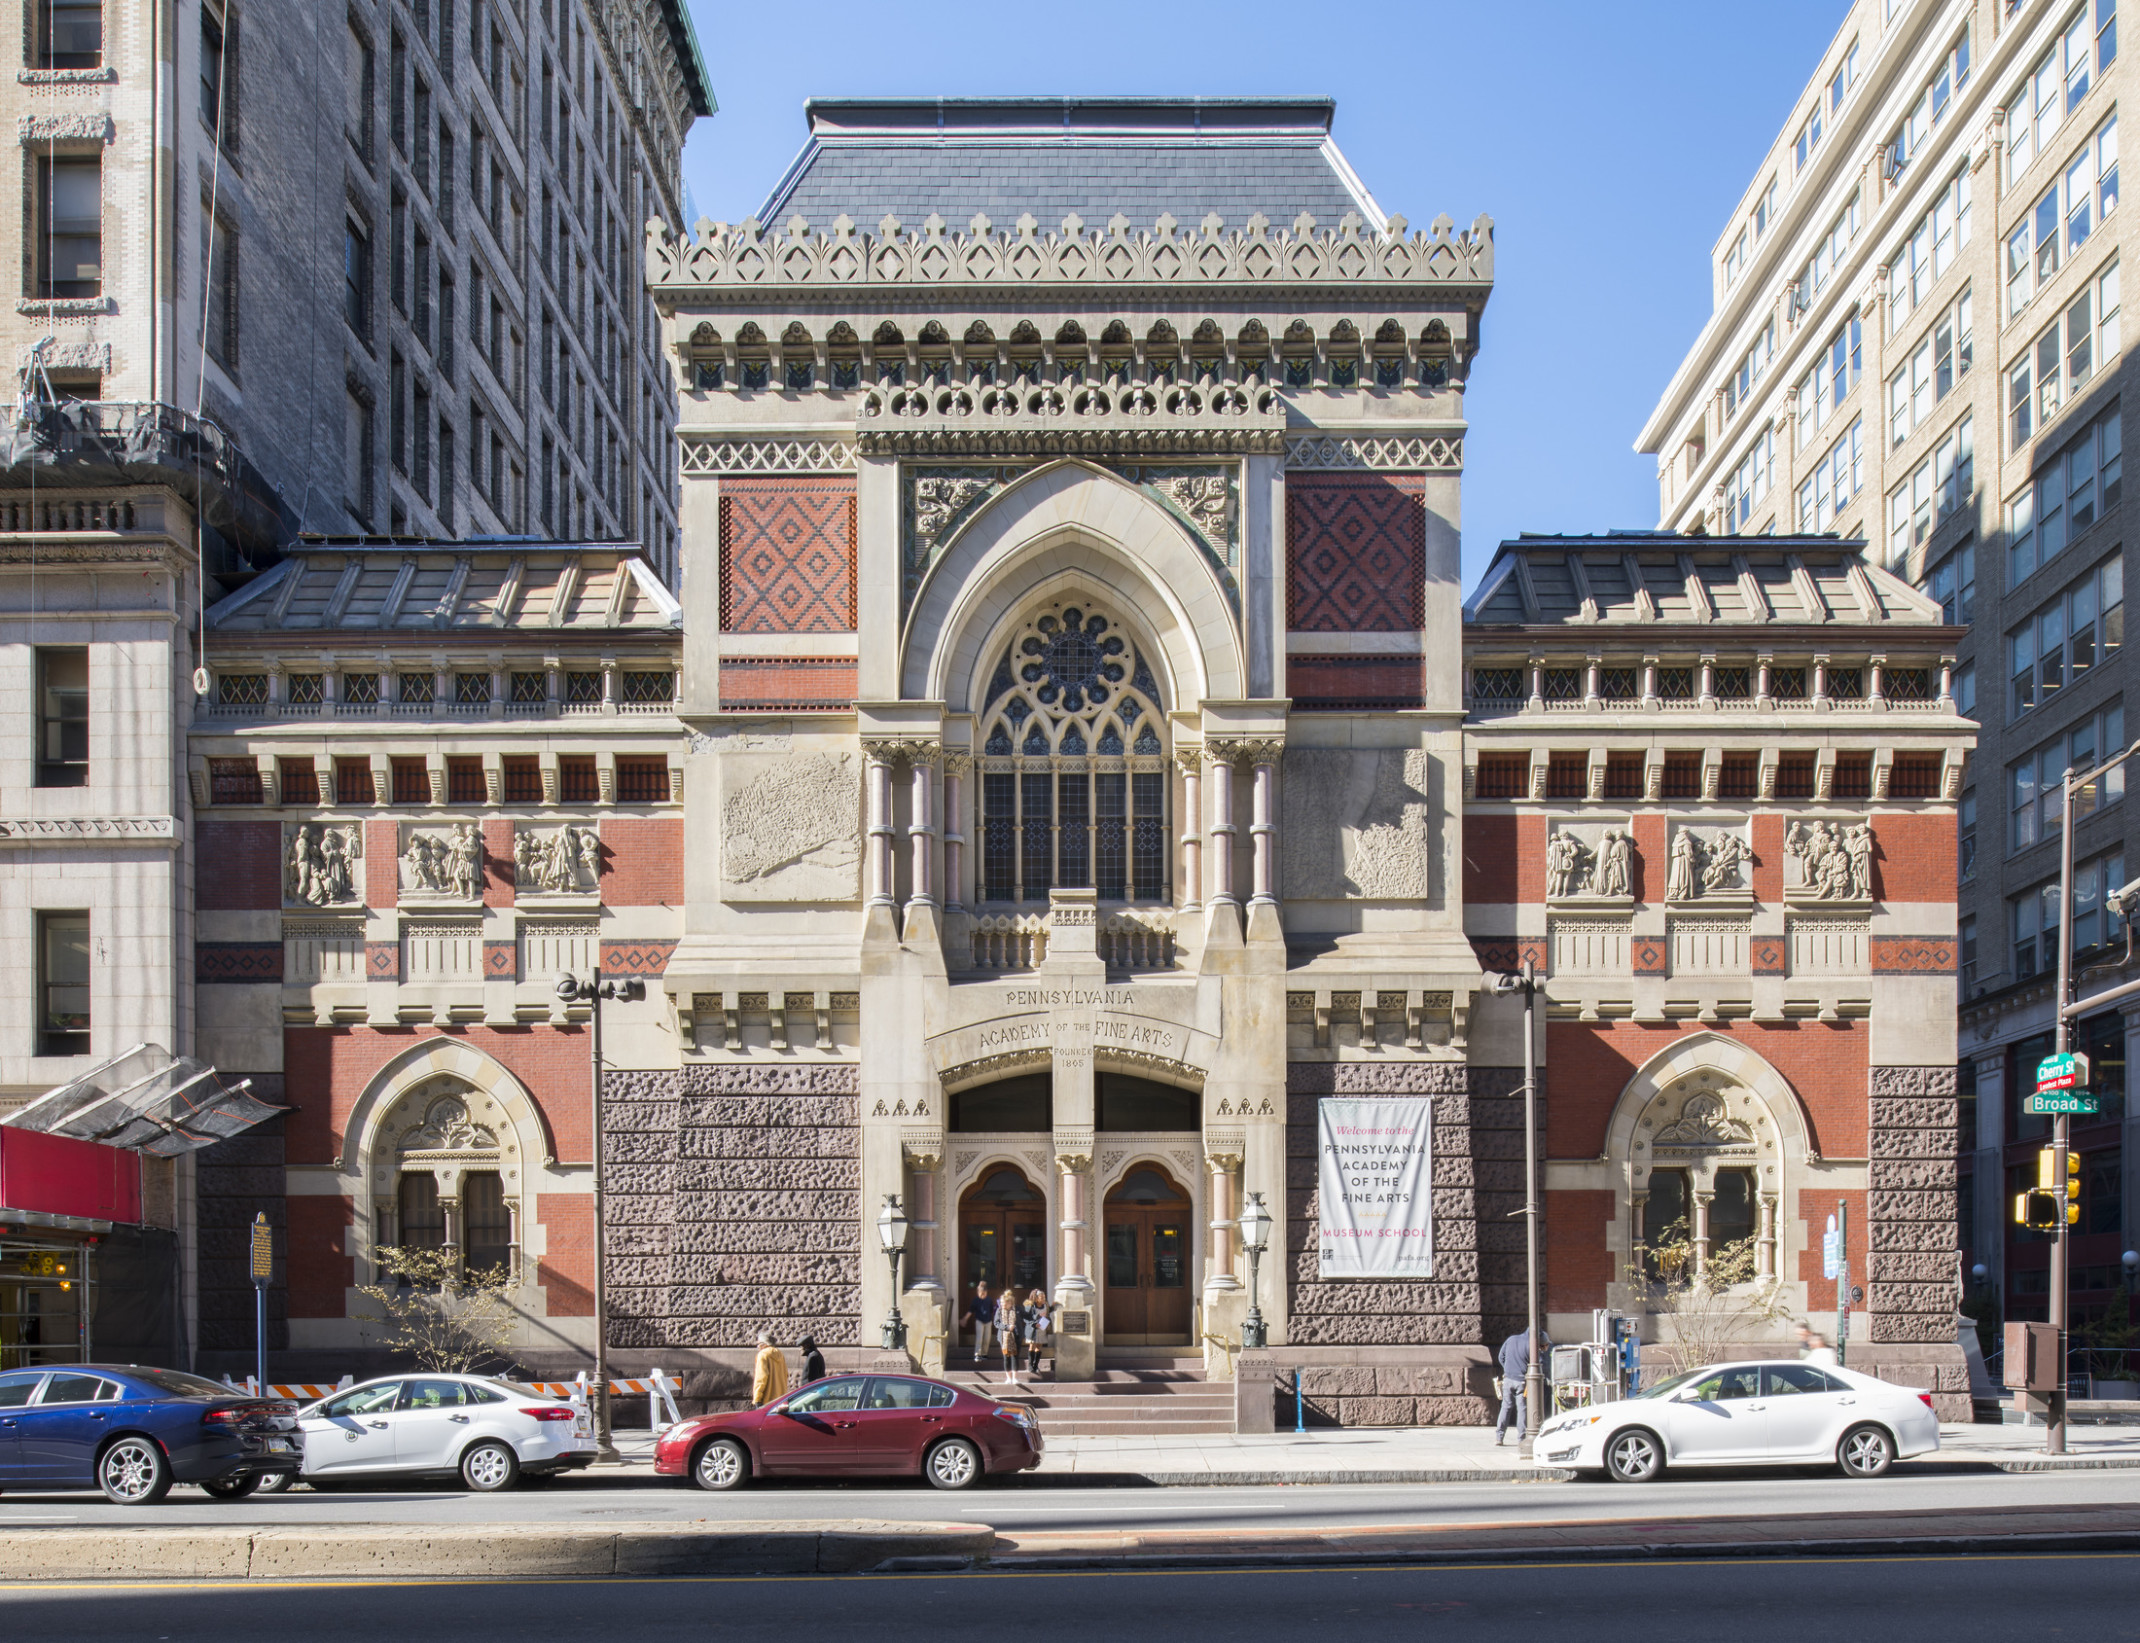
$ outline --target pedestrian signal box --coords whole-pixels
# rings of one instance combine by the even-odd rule
[[[2050,1189],[2036,1188],[2017,1193],[2014,1201],[2013,1218],[2016,1223],[2033,1231],[2051,1232],[2056,1230],[2060,1222],[2060,1196]]]

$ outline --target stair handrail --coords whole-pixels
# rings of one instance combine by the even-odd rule
[[[1215,1346],[1226,1355],[1225,1368],[1230,1379],[1235,1366],[1235,1361],[1242,1344],[1237,1340],[1229,1341],[1221,1336],[1211,1334],[1204,1326],[1203,1309],[1200,1301],[1195,1303],[1194,1318],[1195,1329],[1200,1342]]]

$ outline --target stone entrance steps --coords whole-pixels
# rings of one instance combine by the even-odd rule
[[[1234,1431],[1234,1389],[1229,1383],[1206,1383],[1199,1359],[1163,1354],[1137,1354],[1137,1363],[1098,1368],[1091,1380],[1068,1382],[1052,1380],[1049,1371],[1013,1386],[1005,1383],[1001,1368],[974,1369],[970,1352],[947,1364],[946,1378],[1003,1402],[1022,1404],[1036,1411],[1045,1436],[1097,1436],[1224,1434]]]

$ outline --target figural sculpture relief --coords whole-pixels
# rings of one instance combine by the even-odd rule
[[[1706,833],[1689,826],[1677,826],[1670,846],[1666,894],[1669,901],[1746,899],[1752,891],[1746,871],[1755,859],[1743,836],[1736,828],[1709,829]]]
[[[484,852],[480,834],[474,823],[460,823],[448,833],[408,831],[401,858],[400,889],[403,897],[436,897],[468,901],[481,899]]]
[[[1788,899],[1812,901],[1871,901],[1874,836],[1869,823],[1816,822],[1791,824],[1782,849],[1796,871],[1787,877],[1786,892]]]
[[[325,908],[356,900],[355,862],[361,859],[361,834],[356,827],[340,827],[305,822],[292,829],[285,861],[285,893],[288,901]]]
[[[723,898],[740,902],[839,902],[859,897],[863,834],[860,824],[860,779],[855,754],[825,752],[784,755],[727,754],[722,761],[721,864]]]
[[[591,894],[599,888],[600,863],[598,838],[594,829],[564,825],[545,838],[526,828],[515,833],[514,847],[516,888],[533,894]]]
[[[1550,900],[1585,898],[1624,900],[1632,897],[1633,840],[1627,828],[1610,824],[1597,832],[1593,841],[1586,841],[1573,826],[1556,828],[1549,837],[1546,849],[1547,893]]]

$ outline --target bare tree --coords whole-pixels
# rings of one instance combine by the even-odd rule
[[[384,1281],[357,1287],[376,1310],[357,1313],[361,1322],[375,1327],[379,1343],[392,1352],[413,1358],[420,1368],[445,1373],[467,1373],[505,1362],[515,1316],[508,1297],[512,1282],[505,1266],[464,1273],[455,1250],[380,1246],[373,1256]]]
[[[1680,1373],[1726,1358],[1734,1344],[1743,1342],[1789,1314],[1788,1291],[1779,1278],[1758,1276],[1755,1238],[1750,1237],[1720,1246],[1701,1262],[1687,1222],[1675,1221],[1639,1255],[1629,1272],[1630,1285],[1648,1297],[1650,1312],[1670,1321],[1670,1339],[1658,1343]]]

